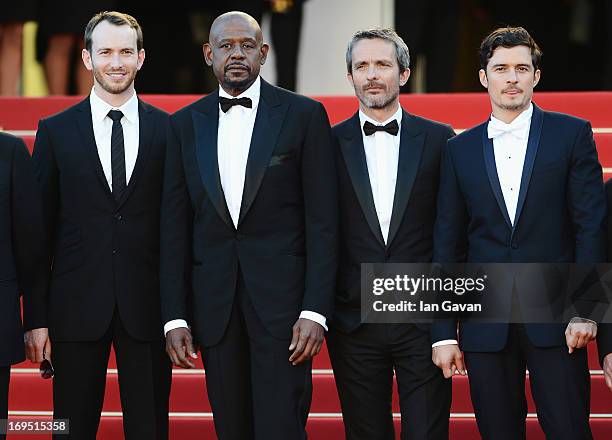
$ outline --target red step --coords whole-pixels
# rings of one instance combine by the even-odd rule
[[[487,93],[454,93],[450,94],[427,94],[401,95],[400,100],[403,107],[412,113],[432,119],[448,123],[457,128],[471,127],[484,121],[490,114],[490,102]],[[612,92],[566,92],[558,93],[542,92],[534,94],[534,101],[543,109],[567,113],[590,120],[594,127],[611,127]],[[39,119],[61,111],[81,100],[83,97],[65,97],[23,98],[6,97],[0,99],[0,129],[9,130],[35,130]],[[322,102],[325,106],[332,124],[337,123],[351,116],[358,109],[358,100],[352,96],[324,96],[314,98]],[[142,99],[171,113],[200,98],[200,95],[142,95]]]
[[[170,420],[170,438],[184,440],[216,440],[212,416],[208,415],[191,416],[185,413],[183,416],[171,415]],[[307,432],[311,440],[338,440],[344,438],[344,429],[340,415],[323,415],[311,414],[307,424]],[[453,417],[450,421],[450,438],[454,440],[471,440],[480,438],[475,420],[473,416]],[[116,440],[123,439],[122,424],[121,416],[104,416],[101,420],[97,440]],[[612,417],[591,418],[591,427],[595,440],[609,440],[612,435]],[[532,440],[546,440],[536,418],[531,415],[527,420],[527,439]],[[8,440],[49,440],[51,435],[9,435]],[[400,418],[396,415],[394,422],[396,433],[396,439],[399,439],[400,425]],[[10,420],[22,420],[32,418],[23,416],[11,416]],[[40,417],[50,421],[50,417]]]
[[[52,409],[52,388],[51,381],[42,380],[37,373],[21,373],[14,369],[11,378],[9,408],[16,411],[33,411],[43,409],[48,410]],[[196,374],[174,374],[170,402],[170,412],[210,412],[211,410],[207,397],[206,385],[203,370]],[[332,413],[341,411],[333,374],[325,370],[313,373],[313,395],[311,411],[318,413]],[[607,388],[603,375],[594,373],[591,377],[591,414],[612,414],[612,392]],[[468,378],[463,376],[454,376],[453,381],[453,400],[451,413],[470,413],[474,411],[470,399]],[[108,373],[104,407],[104,411],[121,411],[117,373]],[[529,413],[536,411],[530,391],[529,378],[527,376],[526,387]],[[399,412],[399,404],[396,388],[394,384],[393,403],[393,411]]]
[[[332,369],[331,364],[325,343],[324,342],[320,353],[313,359],[313,369]],[[597,370],[601,369],[599,362],[595,343],[590,343],[587,347],[588,351],[589,367],[592,370]],[[28,360],[19,364],[15,365],[15,367],[28,368],[38,368],[38,366],[31,364]],[[113,349],[111,352],[108,368],[116,368],[116,363]],[[196,368],[203,368],[201,358],[201,354],[199,358],[196,362]]]

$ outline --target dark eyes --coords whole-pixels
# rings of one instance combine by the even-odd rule
[[[249,50],[254,48],[255,47],[253,44],[249,43],[243,43],[242,46],[244,49],[248,49]],[[228,50],[232,48],[232,44],[228,43],[224,43],[226,44],[223,44],[219,47],[222,49]]]

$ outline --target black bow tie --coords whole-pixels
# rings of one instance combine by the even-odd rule
[[[221,109],[225,114],[232,106],[239,105],[249,108],[252,108],[252,100],[246,97],[238,98],[234,98],[232,99],[223,97],[219,97],[219,101]]]
[[[384,126],[380,125],[375,125],[368,121],[365,122],[363,126],[363,130],[366,136],[369,136],[373,134],[378,131],[384,131],[394,136],[398,135],[399,127],[397,120],[394,120]]]

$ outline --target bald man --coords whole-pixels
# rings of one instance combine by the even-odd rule
[[[319,352],[333,303],[337,252],[337,192],[330,126],[322,104],[271,85],[258,76],[268,51],[257,22],[246,13],[232,12],[217,17],[202,51],[220,84],[218,90],[171,116],[162,204],[161,235],[161,287],[166,349],[175,365],[192,368],[197,344],[202,348],[208,392],[214,416],[216,433],[220,439],[304,439],[311,394],[311,358]]]

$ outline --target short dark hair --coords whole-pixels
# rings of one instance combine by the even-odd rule
[[[536,42],[527,31],[522,27],[502,27],[495,30],[485,37],[480,46],[479,53],[481,68],[486,71],[486,67],[494,52],[499,47],[510,48],[518,46],[525,46],[529,48],[531,52],[532,63],[535,70],[539,70],[542,56],[542,52]]]
[[[115,11],[104,11],[98,13],[92,17],[86,26],[84,35],[85,47],[91,53],[92,43],[92,35],[94,30],[97,25],[104,21],[106,21],[114,25],[119,26],[127,25],[134,29],[137,35],[137,48],[139,52],[143,47],[143,35],[141,27],[135,18],[128,14]]]
[[[355,33],[347,46],[346,59],[347,70],[349,74],[352,74],[352,53],[353,47],[358,41],[366,39],[381,39],[393,43],[395,48],[397,61],[400,69],[400,73],[408,69],[410,64],[410,59],[409,50],[403,39],[392,29],[387,28],[383,29],[379,28],[362,30]]]

